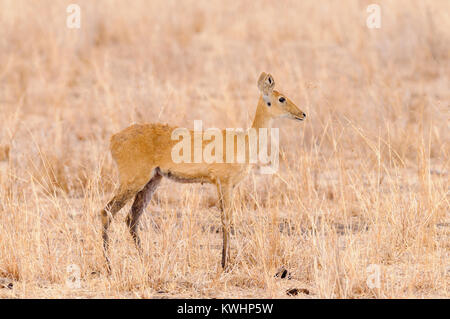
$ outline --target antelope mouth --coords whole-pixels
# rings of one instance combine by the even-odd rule
[[[305,118],[301,118],[296,116],[293,118],[296,120],[303,121],[304,119]]]

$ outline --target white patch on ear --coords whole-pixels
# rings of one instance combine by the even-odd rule
[[[271,105],[270,101],[270,97],[267,95],[263,95],[263,99],[268,106],[270,107]]]

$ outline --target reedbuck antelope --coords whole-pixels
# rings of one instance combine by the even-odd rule
[[[242,163],[228,163],[224,162],[208,163],[180,163],[173,160],[171,155],[173,146],[178,142],[171,138],[173,131],[177,128],[157,123],[158,124],[133,125],[112,136],[110,145],[112,156],[116,163],[119,171],[120,185],[113,198],[101,212],[103,228],[102,232],[104,252],[109,272],[111,268],[108,256],[108,235],[107,231],[113,217],[130,199],[135,198],[126,220],[126,224],[139,251],[142,251],[137,229],[139,218],[148,204],[163,177],[182,183],[210,183],[216,185],[220,201],[223,236],[222,267],[226,269],[229,258],[230,250],[230,231],[232,211],[233,188],[247,175],[251,164],[248,160]],[[252,126],[253,129],[270,128],[273,119],[284,117],[302,121],[306,116],[295,104],[282,94],[274,89],[275,82],[271,74],[261,73],[257,83],[258,88],[261,93]],[[221,134],[225,136],[225,130],[220,130]],[[223,154],[224,159],[227,154]]]

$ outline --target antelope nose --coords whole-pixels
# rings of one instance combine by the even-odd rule
[[[304,112],[303,114],[303,118],[306,118],[306,114]]]

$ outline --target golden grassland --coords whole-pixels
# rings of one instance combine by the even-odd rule
[[[0,298],[43,298],[90,297],[139,298],[184,297],[341,298],[372,298],[449,297],[450,267],[450,219],[449,200],[450,2],[446,0],[412,1],[379,1],[382,9],[381,29],[366,28],[368,1],[137,1],[76,1],[81,7],[81,29],[66,28],[66,6],[73,1],[34,1],[0,0]],[[202,119],[205,127],[247,127],[251,122],[258,98],[256,80],[262,70],[274,75],[278,88],[308,114],[306,122],[279,120],[275,123],[280,129],[280,170],[272,176],[260,175],[254,170],[236,191],[231,271],[223,273],[220,266],[221,243],[220,218],[214,186],[162,183],[142,219],[141,232],[145,256],[139,257],[124,223],[126,206],[111,226],[111,254],[113,273],[107,277],[102,253],[99,212],[117,187],[117,173],[108,150],[110,136],[132,123],[161,122],[192,128],[194,120]],[[366,283],[371,263],[380,266],[381,288],[370,289]],[[66,283],[72,263],[80,268],[81,288],[76,288]],[[291,279],[273,277],[282,265],[291,273]],[[305,289],[296,296],[288,297],[285,290],[293,288]]]

